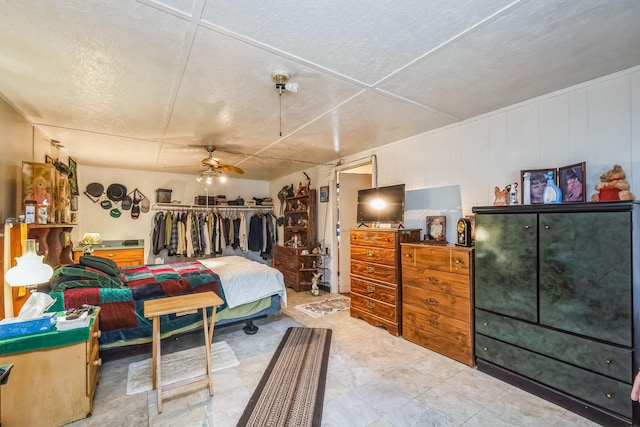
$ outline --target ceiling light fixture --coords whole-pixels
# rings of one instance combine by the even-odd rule
[[[272,72],[271,78],[275,85],[279,95],[279,103],[280,115],[279,119],[280,129],[279,135],[282,136],[282,115],[281,96],[285,91],[294,92],[294,93],[298,91],[298,83],[288,83],[290,76],[288,72],[280,70],[275,70],[277,71]]]

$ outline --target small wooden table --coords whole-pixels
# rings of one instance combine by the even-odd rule
[[[144,316],[153,320],[152,383],[153,389],[157,390],[157,405],[158,413],[162,413],[162,397],[169,398],[198,389],[205,385],[209,387],[209,394],[213,396],[213,384],[211,370],[211,345],[214,327],[216,308],[223,303],[222,299],[214,293],[210,291],[206,292],[149,300],[144,302]],[[201,376],[169,386],[163,392],[161,380],[161,351],[160,316],[170,314],[182,315],[197,312],[198,308],[202,310],[206,358],[206,373]],[[206,307],[212,307],[211,323],[208,322]]]
[[[7,382],[9,374],[13,366],[13,364],[7,364],[5,365],[1,365],[0,368],[2,368],[2,374],[0,374],[0,389],[1,391],[1,386]],[[2,423],[2,421],[1,412],[0,415],[0,427]],[[1,409],[1,405],[0,403],[0,407]]]

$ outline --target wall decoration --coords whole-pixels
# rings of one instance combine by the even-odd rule
[[[328,202],[329,196],[329,187],[327,186],[323,186],[321,187],[320,188],[320,202]]]
[[[574,164],[558,168],[558,184],[562,193],[562,202],[586,202],[586,163],[584,162]]]
[[[530,175],[530,200],[531,204],[543,204],[543,196],[547,181],[547,176],[548,172],[552,172],[557,184],[557,170],[554,168],[548,168],[546,169],[542,169],[522,170],[520,174],[521,178],[522,200],[524,201],[525,197],[524,192],[525,192],[524,175],[527,171]]]
[[[77,164],[70,156],[68,160],[70,173],[69,174],[69,182],[71,195],[79,196],[79,192],[77,176]]]
[[[53,158],[48,155],[45,155],[45,163],[49,164],[53,164],[54,162]]]
[[[426,216],[426,227],[425,240],[431,242],[442,243],[446,243],[446,216]]]

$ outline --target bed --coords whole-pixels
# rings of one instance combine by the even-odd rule
[[[101,350],[148,343],[152,341],[152,321],[143,316],[144,300],[192,293],[212,291],[221,297],[225,303],[216,310],[215,326],[219,326],[241,322],[248,323],[243,329],[248,334],[257,333],[257,327],[252,323],[255,319],[278,314],[282,304],[287,305],[285,288],[282,275],[278,270],[240,256],[225,256],[207,259],[156,265],[145,265],[117,268],[107,260],[96,257],[81,257],[81,263],[61,267],[55,270],[51,283],[50,295],[56,301],[49,311],[61,311],[87,304],[100,306],[100,328],[102,333],[99,340]],[[195,313],[178,316],[174,314],[161,317],[162,338],[202,328],[202,314]]]

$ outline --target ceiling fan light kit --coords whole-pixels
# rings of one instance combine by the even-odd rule
[[[240,174],[244,174],[243,170],[235,166],[223,164],[217,159],[213,157],[213,153],[216,149],[216,147],[212,145],[208,145],[204,147],[210,155],[202,160],[200,164],[206,168],[201,170],[200,171],[196,181],[200,182],[204,181],[208,184],[212,183],[214,177],[222,177],[224,171],[228,171]]]
[[[290,75],[287,71],[277,70],[272,72],[271,76],[272,80],[275,84],[277,90],[280,97],[279,99],[280,117],[280,130],[279,135],[282,136],[282,115],[281,96],[285,91],[294,92],[294,93],[298,91],[298,83],[289,83]]]

